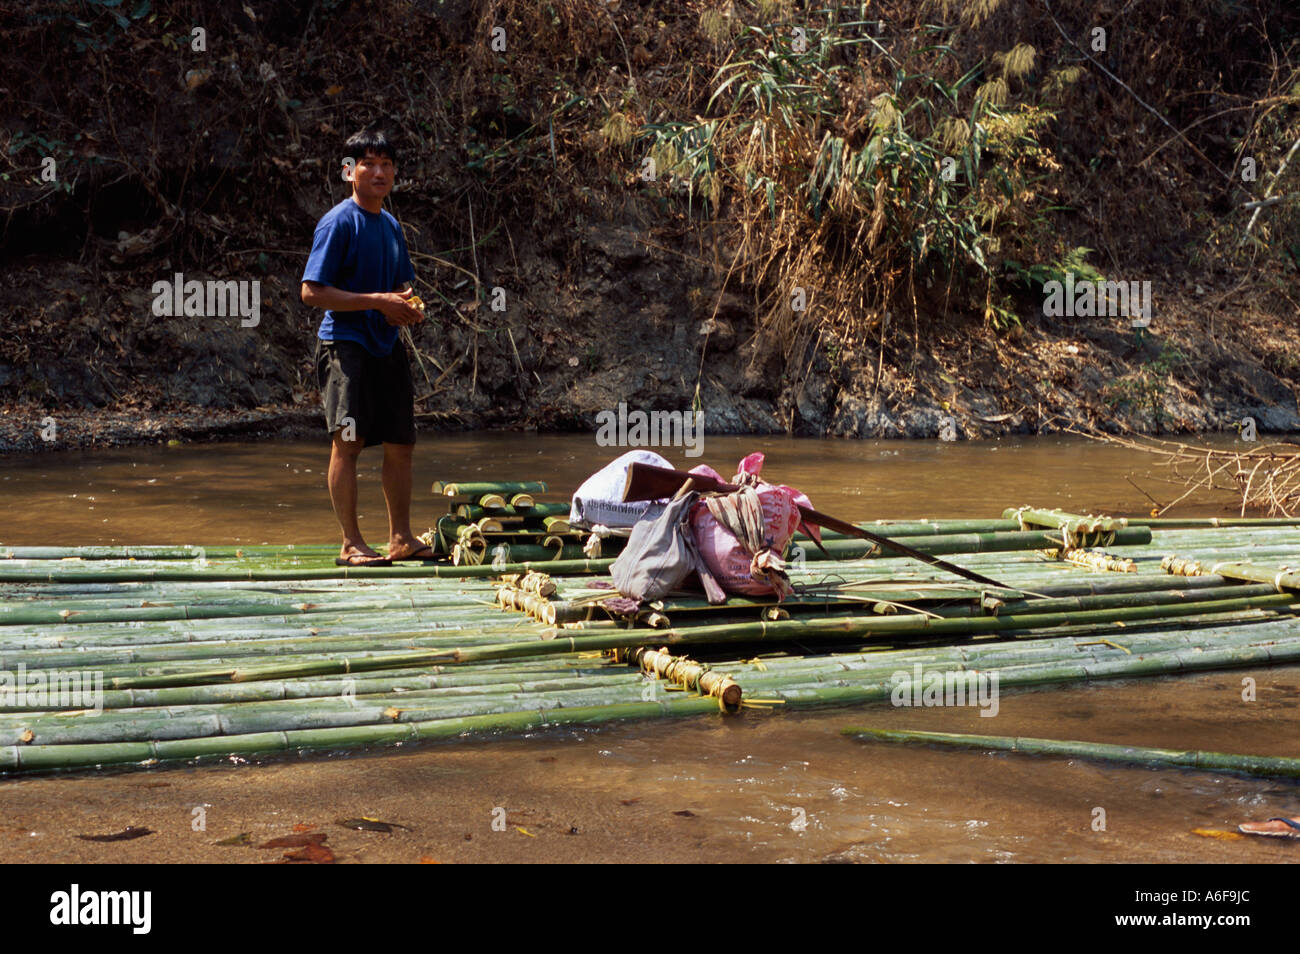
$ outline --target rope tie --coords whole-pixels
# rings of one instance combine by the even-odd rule
[[[628,536],[628,531],[616,529],[600,524],[593,524],[590,534],[583,546],[583,552],[590,559],[600,559],[602,552],[602,540],[607,537],[614,536]]]
[[[1017,521],[1020,531],[1026,531],[1028,528],[1023,517],[1024,513],[1029,509],[1028,505],[1020,507],[1014,512],[1013,517]]]

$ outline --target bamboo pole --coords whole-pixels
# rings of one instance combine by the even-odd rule
[[[502,715],[525,709],[550,709],[618,705],[639,700],[646,680],[633,672],[597,684],[551,691],[505,686],[494,692],[405,695],[381,699],[329,698],[190,706],[181,708],[106,711],[93,717],[60,713],[28,713],[26,718],[0,724],[0,745],[66,745],[197,738],[213,736],[238,736],[262,732],[451,719],[474,715]],[[691,687],[724,701],[734,698],[739,705],[739,688],[723,674],[707,671],[692,674]]]
[[[640,667],[644,671],[682,686],[719,699],[726,708],[735,709],[741,704],[742,688],[731,676],[715,671],[711,667],[680,656],[673,656],[665,651],[639,648],[630,655],[629,663]]]
[[[0,582],[90,583],[104,581],[288,581],[340,579],[367,580],[437,578],[469,578],[493,576],[505,572],[522,572],[535,568],[560,575],[604,573],[612,564],[614,559],[590,560],[567,558],[563,560],[527,559],[496,568],[489,565],[451,566],[443,564],[415,565],[396,565],[384,567],[306,567],[299,569],[258,569],[216,566],[205,568],[168,568],[145,567],[116,569],[104,568],[89,569],[58,563],[52,569],[0,566]]]
[[[1180,750],[1079,741],[918,731],[889,730],[851,726],[842,731],[846,735],[860,740],[896,743],[916,743],[1091,759],[1154,767],[1172,767],[1266,778],[1300,778],[1300,758],[1234,754],[1192,750]]]
[[[188,739],[98,744],[20,745],[0,748],[0,771],[44,771],[157,760],[223,758],[233,755],[255,756],[292,751],[307,751],[456,737],[469,732],[523,731],[550,724],[592,724],[619,719],[691,715],[716,710],[716,701],[692,696],[677,696],[660,701],[554,710],[531,710],[419,722],[274,731]],[[824,687],[788,687],[770,691],[793,707],[857,704],[888,698],[893,686],[862,684]],[[1045,666],[1005,676],[1001,685],[1039,685],[1091,677],[1086,667]],[[1219,660],[1211,654],[1187,654],[1186,658],[1167,660],[1167,671],[1189,671],[1243,663],[1238,655]],[[1274,661],[1291,661],[1300,657],[1300,645],[1272,655]],[[1097,679],[1115,676],[1115,672],[1098,672]]]
[[[104,560],[166,561],[175,560],[266,558],[331,557],[338,554],[338,543],[307,544],[297,543],[278,544],[158,545],[111,546],[102,545],[57,547],[0,545],[0,559],[29,560],[51,560],[78,559],[87,561]]]
[[[1189,616],[1233,610],[1263,608],[1283,609],[1298,602],[1295,595],[1280,594],[1247,598],[1093,610],[1085,612],[1025,613],[1013,616],[944,619],[916,616],[810,619],[669,629],[656,631],[632,630],[576,637],[557,634],[554,639],[537,644],[517,643],[450,650],[449,655],[429,661],[466,662],[547,654],[625,648],[654,643],[667,646],[716,645],[737,642],[806,642],[812,640],[854,640],[880,636],[926,634],[949,636],[1017,629],[1041,630],[1080,622],[1111,623]]]
[[[871,617],[842,617],[688,627],[656,631],[621,630],[540,641],[532,639],[502,643],[489,632],[473,638],[453,633],[446,637],[416,637],[395,642],[399,649],[363,640],[368,651],[303,652],[310,648],[342,647],[350,644],[285,642],[262,648],[261,654],[279,652],[295,657],[263,667],[241,662],[208,662],[212,649],[202,647],[191,655],[182,645],[77,654],[82,666],[100,665],[108,681],[111,671],[103,664],[156,662],[180,658],[192,660],[189,665],[172,665],[173,671],[150,675],[111,675],[111,688],[145,688],[204,682],[238,681],[391,668],[395,666],[466,662],[631,647],[652,642],[668,645],[720,645],[736,642],[788,642],[860,640],[894,636],[946,637],[1012,630],[1043,631],[1055,626],[1156,620],[1258,608],[1283,608],[1296,602],[1295,595],[1279,595],[1047,613],[1025,612],[995,617],[933,618],[918,616]],[[31,652],[0,658],[0,664],[58,667],[67,655]],[[229,656],[258,652],[257,647],[220,647]]]
[[[536,503],[524,511],[508,505],[504,509],[492,511],[475,504],[459,504],[456,508],[457,516],[473,521],[489,516],[500,516],[544,519],[549,517],[560,518],[567,518],[571,509],[569,503]]]
[[[297,751],[340,750],[359,746],[453,739],[469,733],[526,731],[547,726],[592,724],[665,715],[680,716],[719,711],[716,700],[684,694],[659,701],[553,710],[536,710],[420,722],[267,732],[206,738],[83,745],[29,745],[0,747],[0,771],[51,771],[111,765],[228,758],[232,755],[255,757]]]
[[[1048,549],[1061,546],[1060,534],[1054,531],[1011,532],[954,534],[942,536],[916,536],[908,538],[908,546],[931,555],[966,554]],[[889,558],[897,558],[893,553],[881,554],[875,543],[849,538],[825,540],[824,547],[831,559],[868,559],[878,555]],[[1108,546],[1141,546],[1151,542],[1151,531],[1145,527],[1114,530],[1115,538]],[[804,556],[807,561],[825,560],[825,556],[817,549],[804,547]]]
[[[1073,533],[1085,533],[1091,535],[1124,529],[1130,525],[1127,519],[1106,516],[1082,515],[1064,511],[1059,509],[1041,509],[1029,507],[1005,509],[1003,516],[1022,524],[1057,529],[1068,529]]]
[[[1271,585],[1275,590],[1300,589],[1300,558],[1295,565],[1271,565],[1257,564],[1251,561],[1215,561],[1208,564],[1171,555],[1161,562],[1170,573],[1181,572],[1207,573],[1231,580],[1250,581]]]
[[[1016,615],[1077,612],[1123,607],[1188,605],[1194,603],[1268,596],[1278,592],[1273,586],[1264,584],[1252,585],[1236,584],[1195,590],[1177,589],[1081,596],[1006,600],[993,615]],[[932,607],[927,610],[945,618],[980,617],[984,612],[979,606],[968,606],[954,607]]]
[[[101,699],[104,710],[301,699],[309,701],[323,697],[339,697],[347,693],[358,697],[403,699],[424,691],[487,692],[507,686],[553,689],[573,687],[596,678],[607,678],[601,667],[575,665],[575,661],[547,660],[541,663],[522,660],[510,666],[455,667],[451,670],[435,666],[420,670],[390,670],[379,676],[362,675],[308,679],[173,687],[161,689],[104,690]],[[0,721],[11,721],[28,712],[55,711],[66,708],[52,700],[45,702],[28,701],[9,705],[0,713]]]
[[[1157,529],[1198,529],[1221,528],[1261,528],[1300,527],[1300,518],[1275,517],[1267,518],[1235,517],[1189,518],[1164,518],[1132,517],[1128,518],[1130,526],[1145,525]]]
[[[46,608],[42,607],[0,606],[0,627],[12,625],[71,625],[89,623],[247,618],[263,616],[288,617],[294,616],[345,613],[374,613],[394,610],[447,609],[438,597],[410,598],[369,602],[299,602],[291,604],[279,603],[236,603],[209,605],[186,604],[177,606],[120,607],[97,609]]]
[[[432,493],[436,496],[461,497],[475,497],[491,494],[527,494],[546,493],[548,484],[540,481],[486,481],[452,482],[437,481],[432,484]]]
[[[120,580],[165,581],[262,581],[312,579],[387,579],[489,575],[493,567],[450,567],[443,565],[372,567],[305,566],[300,569],[254,568],[246,561],[209,560],[207,567],[95,567],[51,561],[33,561],[46,566],[0,566],[0,582],[90,582]],[[909,545],[931,555],[997,553],[1043,549],[1057,545],[1050,531],[1018,533],[978,533],[910,537]],[[521,572],[534,563],[544,562],[560,564],[552,569],[557,574],[603,573],[613,563],[612,559],[583,560],[580,546],[571,543],[562,549],[520,545],[511,545],[511,564],[497,572]],[[892,555],[877,554],[871,544],[853,539],[830,540],[824,545],[836,560],[900,559]],[[1143,527],[1118,531],[1114,546],[1139,546],[1150,542],[1150,531]],[[822,559],[821,553],[813,548],[804,548],[808,561]]]

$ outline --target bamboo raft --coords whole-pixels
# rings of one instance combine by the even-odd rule
[[[607,576],[617,537],[595,558],[564,519],[567,507],[537,502],[545,484],[437,484],[452,509],[431,532],[437,559],[388,567],[335,567],[333,546],[0,547],[0,774],[320,752],[617,720],[691,716],[768,718],[758,711],[888,704],[900,673],[997,673],[1001,689],[1300,663],[1300,521],[1141,521],[1018,508],[992,520],[881,522],[862,525],[928,553],[949,555],[1006,585],[998,590],[949,577],[915,560],[894,557],[860,540],[826,533],[826,555],[796,539],[803,555],[790,569],[797,595],[785,601],[734,597],[720,607],[685,594],[644,607],[620,599]]]

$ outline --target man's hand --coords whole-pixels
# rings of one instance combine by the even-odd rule
[[[384,314],[388,324],[395,326],[406,326],[418,324],[424,320],[422,312],[408,301],[413,295],[413,291],[409,286],[399,292],[379,293],[372,296],[374,303],[372,307]]]

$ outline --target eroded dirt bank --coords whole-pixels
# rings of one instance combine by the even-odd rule
[[[318,317],[298,301],[297,284],[316,218],[348,193],[336,170],[342,139],[365,122],[393,129],[404,148],[391,207],[406,228],[430,319],[414,335],[422,427],[593,430],[600,410],[702,408],[711,433],[964,438],[1085,426],[1180,432],[1230,429],[1249,416],[1261,432],[1300,430],[1300,325],[1294,288],[1300,217],[1283,201],[1252,213],[1244,203],[1291,192],[1296,173],[1281,162],[1297,131],[1294,9],[1258,0],[1233,13],[1153,2],[1139,12],[1091,1],[1056,23],[1035,5],[882,3],[872,26],[808,17],[788,3],[739,4],[719,19],[712,3],[486,2],[352,6],[253,2],[245,5],[157,3],[140,15],[97,9],[88,21],[64,4],[9,10],[16,41],[4,53],[3,243],[0,247],[0,451],[316,431],[311,349]],[[1067,267],[1108,279],[1151,282],[1154,315],[1140,336],[1125,317],[1046,317],[1043,283]],[[750,64],[738,88],[819,89],[817,109],[779,128],[790,160],[769,168],[735,151],[763,115],[746,100],[713,101],[727,62]],[[259,283],[257,318],[157,316],[155,282],[183,278]],[[983,134],[968,200],[898,156],[968,149]],[[834,187],[820,150],[838,144],[877,165],[854,181],[847,158]],[[892,85],[890,62],[923,71],[917,85]],[[821,39],[812,53],[790,52],[795,25]],[[1110,32],[1106,51],[1080,49],[1094,22]],[[984,124],[954,135],[955,120],[983,108]],[[754,67],[761,49],[777,52],[784,73]],[[652,182],[640,175],[648,156],[670,166]],[[953,122],[918,119],[952,99]],[[681,150],[697,147],[706,164],[687,169]],[[503,51],[484,40],[499,25],[509,38]],[[932,53],[929,36],[943,36],[952,55]],[[205,49],[194,49],[193,23],[205,29]]]

